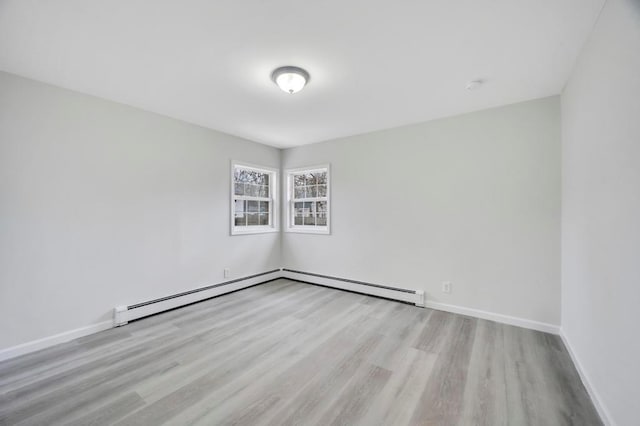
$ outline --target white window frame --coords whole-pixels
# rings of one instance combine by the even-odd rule
[[[330,234],[331,224],[331,173],[329,164],[289,169],[285,170],[286,182],[286,221],[285,232],[317,234]],[[293,199],[294,192],[293,176],[299,174],[317,172],[319,171],[326,171],[327,177],[327,188],[326,197],[319,197],[299,199]],[[326,201],[327,203],[327,222],[326,226],[307,225],[295,225],[294,218],[294,203],[302,201]]]
[[[230,169],[230,231],[231,235],[242,235],[266,233],[279,232],[279,218],[278,214],[279,204],[278,190],[279,186],[279,170],[274,168],[237,161],[232,161]],[[235,196],[235,172],[236,168],[247,169],[269,174],[269,198],[245,196]],[[269,217],[270,221],[269,225],[235,226],[235,201],[239,199],[263,201],[270,200],[270,206]]]

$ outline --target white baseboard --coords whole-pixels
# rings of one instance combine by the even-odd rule
[[[67,342],[72,340],[114,327],[112,321],[105,321],[99,323],[60,333],[55,335],[32,341],[15,346],[0,350],[0,361],[2,361],[50,347],[58,344]]]
[[[407,302],[423,307],[479,318],[549,333],[558,335],[561,328],[557,325],[516,317],[470,308],[425,300],[424,292],[420,290],[415,291],[415,294],[385,286],[373,286],[355,281],[309,273],[283,269],[282,277],[361,293]]]
[[[560,326],[527,319],[500,314],[482,310],[430,301],[425,301],[425,307],[433,309],[484,319],[534,330],[555,334],[559,334],[560,330]]]
[[[284,269],[282,271],[282,277],[291,279],[325,286],[370,295],[411,303],[424,308],[424,291],[407,290],[384,286],[374,285],[356,281],[332,277],[324,276],[318,274],[301,272]]]
[[[559,334],[578,372],[583,384],[587,391],[603,423],[607,426],[614,426],[616,425],[605,405],[604,405],[600,396],[592,384],[589,376],[576,354],[570,342],[562,329],[561,329]]]

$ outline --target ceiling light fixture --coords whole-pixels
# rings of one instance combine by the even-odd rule
[[[274,70],[271,77],[274,82],[284,91],[291,94],[298,92],[303,89],[310,79],[309,73],[305,70],[301,68],[293,66],[284,66]]]

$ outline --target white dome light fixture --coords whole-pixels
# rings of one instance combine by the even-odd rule
[[[309,73],[305,70],[301,68],[293,66],[283,66],[274,70],[271,77],[281,90],[290,94],[296,93],[303,89],[310,79]]]

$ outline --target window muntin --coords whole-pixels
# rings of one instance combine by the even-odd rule
[[[329,233],[329,170],[328,166],[305,169],[291,170],[287,172],[288,184],[288,230],[299,232]]]
[[[276,171],[271,169],[257,167],[234,163],[232,167],[232,234],[268,232],[277,230],[277,221],[275,216],[276,208]]]

